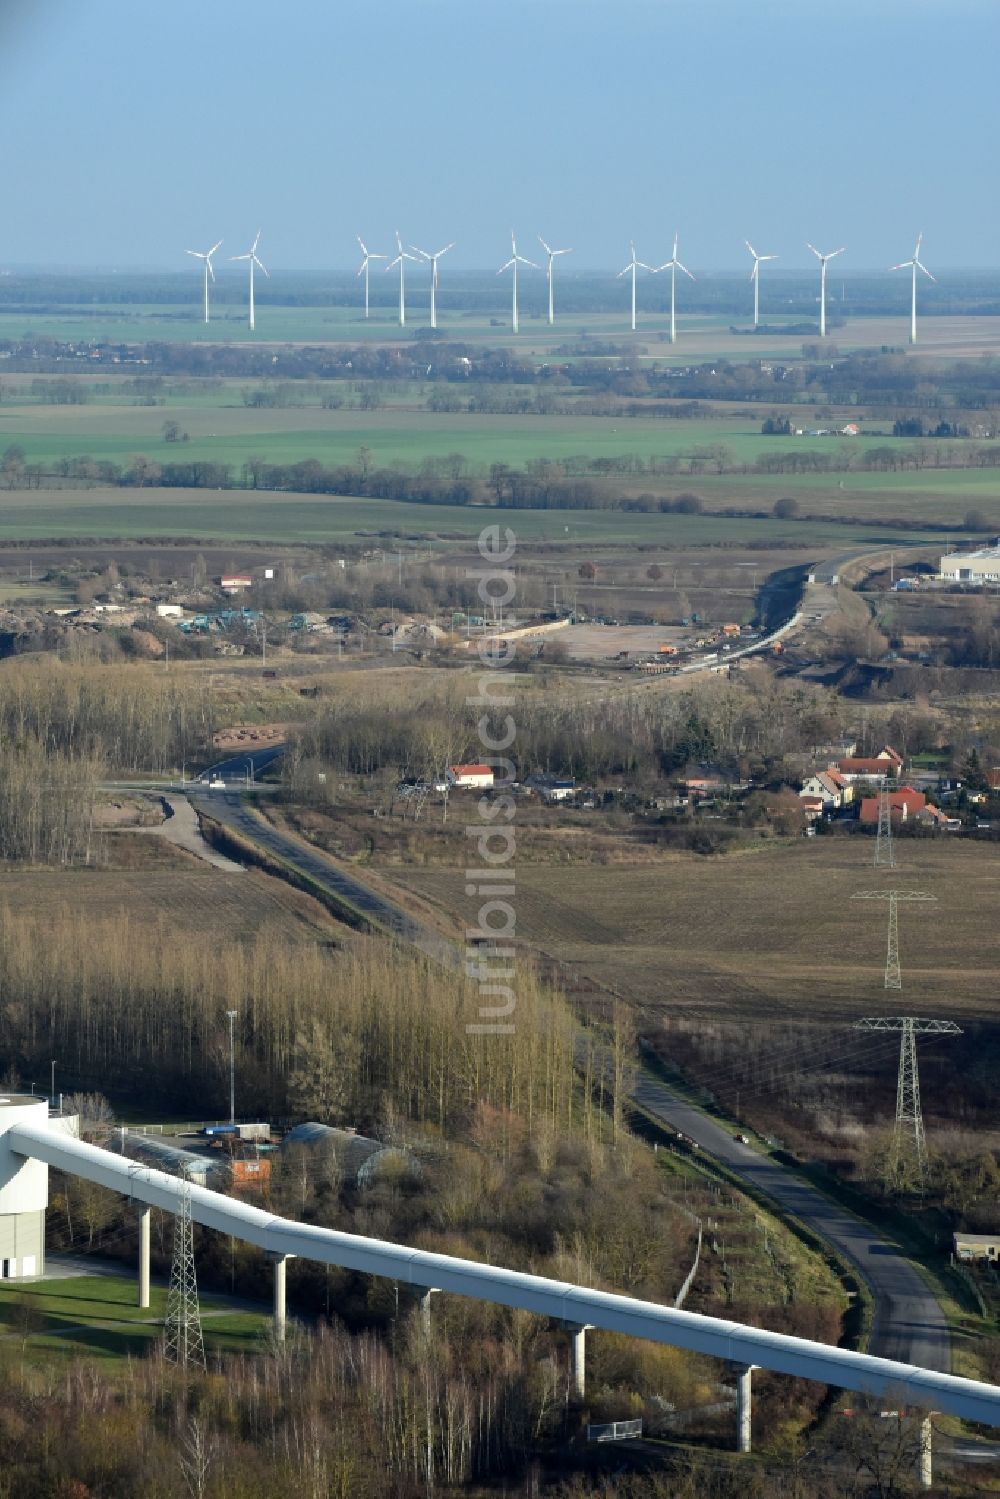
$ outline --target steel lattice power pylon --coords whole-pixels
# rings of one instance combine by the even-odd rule
[[[206,1362],[200,1314],[193,1250],[193,1226],[191,1212],[191,1183],[185,1179],[181,1193],[179,1209],[175,1218],[172,1265],[166,1312],[163,1349],[165,1358],[183,1367],[191,1365],[206,1369]]]
[[[888,1177],[891,1184],[898,1188],[906,1185],[909,1178],[921,1189],[926,1179],[927,1160],[925,1135],[922,1116],[916,1046],[916,1035],[921,1034],[961,1034],[961,1028],[951,1021],[899,1016],[895,1017],[866,1017],[854,1022],[854,1029],[879,1032],[899,1032],[901,1037],[897,1087],[896,1115],[888,1163]]]
[[[897,864],[892,834],[891,821],[890,795],[888,785],[884,783],[879,793],[877,838],[874,861],[875,868],[895,868]]]
[[[898,940],[898,903],[903,902],[934,902],[936,897],[926,893],[914,891],[892,890],[872,890],[857,892],[852,899],[887,901],[889,908],[887,952],[884,985],[885,989],[900,990],[902,987]]]

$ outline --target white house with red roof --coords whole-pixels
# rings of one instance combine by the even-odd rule
[[[458,764],[448,766],[446,776],[449,786],[455,789],[491,789],[494,784],[494,770],[487,764]]]

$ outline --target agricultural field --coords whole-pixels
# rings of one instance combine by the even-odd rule
[[[160,540],[173,537],[190,542],[346,543],[365,539],[472,540],[489,524],[508,526],[523,540],[592,546],[610,543],[669,546],[793,543],[840,550],[855,545],[931,542],[939,535],[929,520],[926,530],[864,520],[847,523],[726,517],[709,514],[634,513],[443,506],[385,500],[232,490],[68,488],[0,492],[0,540]],[[780,492],[772,485],[771,502]]]
[[[429,323],[428,295],[424,277],[407,278],[407,329],[399,329],[394,288],[372,276],[373,312],[366,322],[356,288],[350,304],[294,306],[258,299],[256,333],[249,330],[243,290],[227,271],[221,271],[210,325],[201,318],[201,280],[194,274],[189,297],[170,303],[63,303],[44,312],[8,304],[0,308],[0,339],[49,337],[62,341],[296,344],[355,343],[384,344],[410,338]],[[628,324],[629,295],[625,283],[620,283],[621,312],[563,311],[553,328],[545,321],[543,276],[526,278],[521,289],[520,333],[511,333],[507,287],[498,282],[493,310],[464,310],[443,269],[439,314],[440,333],[450,340],[494,346],[515,346],[524,355],[543,360],[577,337],[635,343],[643,357],[680,364],[713,358],[786,360],[797,358],[808,335],[778,332],[784,315],[767,307],[767,287],[762,294],[762,328],[751,334],[749,294],[744,315],[686,311],[680,298],[677,345],[669,345],[663,286],[645,279],[639,290],[639,330],[633,335]],[[920,352],[950,359],[1000,353],[1000,316],[941,315],[923,317],[920,332]],[[899,316],[853,316],[832,331],[830,343],[842,351],[904,345],[908,335],[906,286],[899,284]],[[607,272],[607,286],[614,286],[614,273]]]
[[[883,903],[851,902],[854,893],[874,886],[871,839],[831,837],[780,843],[718,858],[669,853],[653,864],[578,864],[572,871],[524,863],[517,867],[517,932],[528,948],[558,960],[571,980],[587,978],[635,1002],[648,1016],[817,1022],[886,1009],[883,981],[886,941],[886,907]],[[994,952],[985,937],[1000,894],[1000,867],[990,846],[940,838],[903,841],[899,884],[937,896],[929,915],[900,912],[900,944],[906,1005],[909,1012],[993,1020],[997,1013]],[[470,905],[462,871],[415,871],[393,870],[393,880],[462,921]]]

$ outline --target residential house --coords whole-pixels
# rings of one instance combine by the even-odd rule
[[[824,811],[837,811],[853,799],[853,786],[836,770],[830,769],[814,773],[806,777],[799,792],[800,797],[807,799],[820,797]]]
[[[926,808],[927,803],[925,795],[911,787],[906,786],[888,793],[890,817],[893,822],[904,823]],[[860,806],[859,820],[862,825],[877,826],[879,818],[879,807],[880,797],[863,797]]]
[[[846,781],[872,780],[882,784],[887,778],[896,778],[903,769],[904,763],[902,757],[890,746],[886,745],[875,757],[846,757],[838,761],[835,767]]]
[[[961,820],[947,814],[928,802],[924,807],[914,814],[914,820],[918,825],[938,831],[959,831],[962,825]]]
[[[447,767],[446,777],[449,787],[453,789],[491,789],[494,784],[494,773],[492,767],[484,764],[460,764]]]
[[[251,588],[253,583],[252,576],[243,574],[222,575],[219,580],[219,586],[222,591],[228,594],[234,594]]]
[[[805,794],[801,791],[799,795],[802,802],[804,814],[809,821],[814,821],[823,815],[825,804],[822,796]]]

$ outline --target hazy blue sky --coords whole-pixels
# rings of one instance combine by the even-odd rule
[[[454,238],[453,264],[498,267],[512,225],[530,254],[535,232],[576,249],[576,267],[624,265],[630,236],[644,259],[666,259],[674,227],[681,229],[681,255],[693,269],[742,265],[747,235],[791,268],[812,261],[802,241],[850,249],[842,268],[882,267],[909,256],[917,228],[925,231],[925,257],[930,268],[1000,264],[995,166],[1000,3],[994,0],[446,0],[0,0],[0,123],[4,144],[0,261],[181,267],[186,247],[205,248],[224,235],[224,254],[239,252],[262,226],[261,254],[268,266],[312,268],[355,264],[354,234],[385,250],[394,228],[431,250]]]

